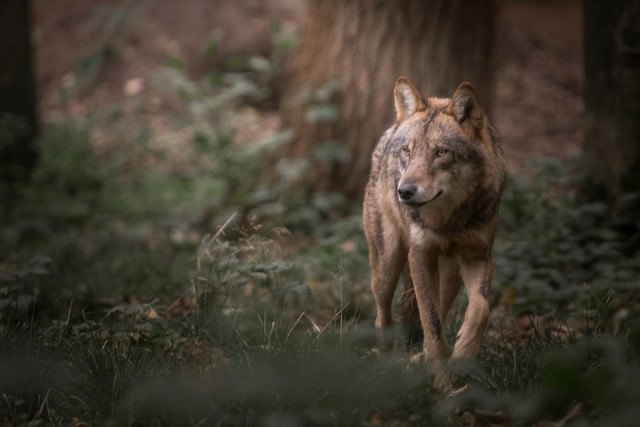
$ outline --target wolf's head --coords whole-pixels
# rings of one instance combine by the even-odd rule
[[[468,197],[482,182],[485,173],[484,156],[492,143],[489,126],[479,102],[477,93],[469,83],[462,83],[450,99],[434,98],[425,99],[407,78],[400,77],[396,83],[394,92],[397,121],[395,136],[398,142],[394,144],[399,164],[400,176],[396,189],[398,201],[409,206],[455,206]]]

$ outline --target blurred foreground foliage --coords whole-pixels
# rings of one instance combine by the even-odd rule
[[[40,162],[31,180],[10,203],[3,201],[0,249],[0,421],[20,425],[266,425],[532,425],[633,425],[640,413],[640,312],[637,305],[640,261],[624,230],[638,218],[620,218],[608,205],[576,203],[574,193],[576,174],[558,161],[540,160],[534,177],[511,177],[505,188],[495,249],[496,268],[491,323],[478,363],[460,368],[457,386],[469,386],[451,397],[433,390],[424,367],[409,363],[410,355],[402,345],[383,358],[374,354],[373,306],[368,287],[368,264],[359,208],[337,194],[309,194],[298,179],[317,161],[344,159],[340,146],[329,140],[306,160],[280,159],[271,165],[264,162],[290,135],[264,107],[271,97],[281,52],[270,58],[237,58],[224,70],[215,70],[198,81],[190,78],[181,59],[170,57],[144,93],[85,117],[50,122],[42,133]],[[336,90],[330,83],[317,94],[304,95],[312,105],[308,120],[334,120],[335,112],[322,92]],[[465,302],[461,296],[454,322],[446,330],[451,343],[462,319]],[[619,203],[638,203],[638,194],[627,194]]]

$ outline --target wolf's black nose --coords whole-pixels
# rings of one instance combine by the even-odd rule
[[[415,194],[417,190],[416,186],[412,184],[408,183],[404,183],[399,186],[397,192],[400,199],[404,201],[410,200]]]

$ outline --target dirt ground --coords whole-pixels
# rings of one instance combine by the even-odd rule
[[[64,115],[83,116],[94,108],[117,102],[144,90],[149,72],[163,65],[168,55],[184,59],[190,73],[197,75],[214,63],[234,54],[267,55],[272,48],[268,35],[273,22],[281,22],[286,31],[302,23],[306,3],[301,0],[217,0],[185,0],[178,2],[159,0],[134,1],[130,0],[54,0],[34,2],[36,62],[40,92],[40,109],[45,121]],[[566,160],[580,153],[581,140],[582,82],[581,8],[579,0],[500,0],[496,54],[495,98],[493,104],[492,120],[503,136],[510,169],[517,172],[532,157],[552,155]],[[90,90],[81,91],[71,102],[63,106],[59,99],[60,91],[74,84],[74,74],[84,59],[94,57],[105,45],[110,48],[104,55],[109,61]],[[219,42],[219,50],[211,55],[202,54],[210,41]]]

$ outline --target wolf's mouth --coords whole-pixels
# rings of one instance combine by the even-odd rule
[[[405,204],[412,207],[419,207],[427,204],[433,201],[439,197],[442,193],[442,190],[439,190],[432,198],[426,201],[420,202],[412,202],[411,200],[405,201],[401,201]]]

